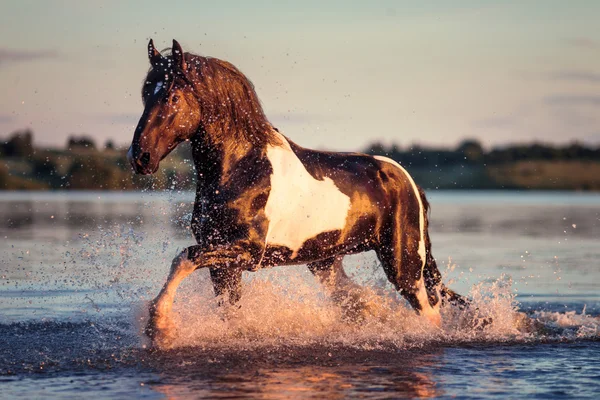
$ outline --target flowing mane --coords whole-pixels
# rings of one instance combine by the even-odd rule
[[[251,81],[231,63],[216,58],[197,55],[188,52],[184,53],[186,67],[185,71],[175,66],[171,49],[167,49],[162,52],[168,64],[150,68],[147,75],[142,88],[142,97],[145,103],[149,95],[146,87],[154,87],[158,81],[162,81],[166,75],[171,83],[166,90],[168,90],[175,84],[187,89],[198,99],[203,117],[203,129],[219,143],[227,139],[239,143],[248,142],[254,146],[260,146],[268,144],[279,145],[281,140],[273,133],[274,128],[267,118]]]

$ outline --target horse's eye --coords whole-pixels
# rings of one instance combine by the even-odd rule
[[[173,95],[172,97],[172,101],[173,103],[177,103],[179,99],[180,98],[176,95]]]

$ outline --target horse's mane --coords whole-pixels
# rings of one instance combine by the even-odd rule
[[[234,140],[238,144],[248,142],[256,146],[268,144],[280,144],[280,139],[273,133],[274,129],[264,113],[262,106],[251,81],[231,63],[215,58],[202,56],[186,52],[184,55],[187,69],[183,71],[176,67],[169,48],[161,52],[170,62],[170,73],[174,81],[182,87],[191,89],[200,104],[203,122],[208,134],[212,135],[215,140],[220,142]],[[154,75],[152,67],[147,74],[146,82]]]

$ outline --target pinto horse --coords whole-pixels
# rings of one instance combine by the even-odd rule
[[[187,248],[173,260],[169,276],[160,293],[150,305],[150,318],[145,332],[157,347],[168,347],[176,334],[170,315],[174,297],[180,282],[198,268],[208,268],[216,295],[226,295],[232,304],[240,299],[242,272],[278,265],[307,264],[310,271],[333,293],[345,292],[353,285],[341,266],[344,255],[374,250],[389,280],[417,312],[437,326],[441,324],[440,303],[466,304],[464,299],[442,284],[441,275],[432,256],[428,228],[428,203],[423,192],[403,167],[389,158],[364,154],[315,151],[299,146],[280,133],[267,119],[251,82],[233,65],[225,61],[184,52],[174,39],[171,54],[161,54],[149,40],[148,51],[151,67],[143,84],[142,95],[144,110],[135,131],[128,158],[136,173],[145,175],[156,172],[160,162],[182,141],[191,141],[198,184],[191,225],[197,244]]]

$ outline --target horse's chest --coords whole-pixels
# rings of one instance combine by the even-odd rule
[[[344,229],[350,205],[350,198],[339,190],[329,177],[321,181],[311,176],[292,150],[287,147],[270,147],[266,153],[273,170],[270,181],[271,188],[265,208],[265,213],[269,221],[269,225],[266,239],[267,244],[285,246],[292,250],[295,254],[307,240],[313,238],[319,234],[325,232]]]

